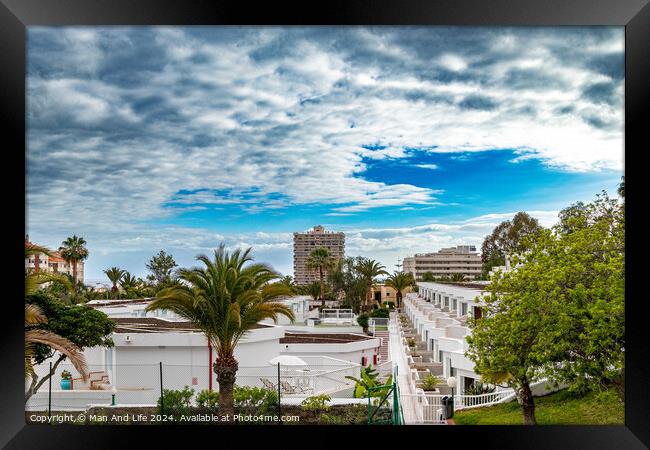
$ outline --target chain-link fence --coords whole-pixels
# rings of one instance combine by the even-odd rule
[[[46,380],[49,367],[37,371],[39,382],[45,380],[26,402],[26,411],[82,411],[94,406],[113,406],[156,407],[164,390],[182,390],[186,387],[192,390],[192,403],[196,402],[196,398],[202,391],[219,392],[219,385],[214,368],[206,364],[183,365],[160,362],[156,364],[114,364],[106,366],[89,366],[90,378],[85,382],[71,365],[55,367],[53,376]],[[287,364],[269,364],[262,366],[240,366],[237,371],[235,385],[241,387],[254,387],[277,393],[282,404],[298,404],[308,396],[326,395],[333,399],[353,399],[355,380],[359,378],[361,366],[329,358],[305,357],[291,359]]]

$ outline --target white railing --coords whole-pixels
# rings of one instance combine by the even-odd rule
[[[374,318],[374,317],[369,319],[369,327],[374,336],[376,331],[388,331],[389,318]]]
[[[351,309],[323,309],[318,316],[322,319],[348,319],[352,320],[355,317]]]
[[[511,400],[515,396],[514,389],[506,389],[496,392],[477,395],[454,395],[454,405],[455,409],[468,409],[470,408],[487,406],[496,404]]]

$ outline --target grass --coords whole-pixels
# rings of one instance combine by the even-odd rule
[[[624,425],[624,404],[619,398],[614,390],[610,389],[601,393],[592,393],[579,397],[571,394],[565,390],[545,396],[535,398],[535,414],[538,425]],[[489,407],[478,408],[455,412],[453,419],[457,425],[522,425],[523,420],[522,409],[515,399],[514,401]]]

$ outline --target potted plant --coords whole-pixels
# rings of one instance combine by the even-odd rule
[[[417,347],[416,346],[416,342],[414,338],[409,338],[407,342],[408,346],[408,347],[413,348]]]
[[[62,390],[71,390],[72,376],[70,372],[66,370],[62,371],[61,376],[60,386]]]
[[[432,391],[436,390],[436,386],[441,383],[440,379],[434,375],[430,374],[423,379],[422,382],[421,386],[424,391]]]

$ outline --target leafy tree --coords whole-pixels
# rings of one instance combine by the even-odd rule
[[[81,353],[82,349],[98,346],[111,347],[113,343],[110,336],[116,324],[103,313],[85,305],[66,305],[45,292],[41,291],[26,297],[26,303],[28,307],[37,309],[40,314],[48,320],[34,322],[27,331],[36,334],[52,333],[71,343],[63,346]],[[33,345],[31,352],[32,359],[36,364],[40,364],[52,357],[58,357],[53,363],[52,372],[40,379],[34,373],[32,377],[32,383],[26,395],[26,401],[52,376],[59,364],[69,357],[74,365],[75,359],[67,352],[63,352],[55,346],[49,345],[45,342],[38,342]],[[83,376],[84,372],[75,365],[75,367]],[[57,356],[55,351],[62,352]]]
[[[312,269],[317,269],[319,273],[319,279],[320,291],[319,298],[321,299],[323,308],[325,305],[325,292],[324,277],[325,273],[335,268],[336,264],[335,260],[331,255],[328,249],[324,248],[317,248],[312,250],[306,264],[307,268]]]
[[[355,268],[365,282],[366,286],[366,299],[363,310],[367,311],[368,310],[372,301],[371,297],[372,295],[372,287],[375,282],[375,278],[384,275],[389,275],[384,266],[374,260],[370,259],[362,258],[358,263]]]
[[[251,248],[244,251],[237,249],[231,254],[225,251],[225,245],[221,244],[215,252],[213,260],[204,254],[196,257],[205,267],[179,270],[179,277],[184,283],[166,288],[157,293],[156,299],[147,306],[146,311],[159,309],[170,310],[193,323],[205,334],[217,352],[217,359],[213,366],[219,385],[219,405],[222,414],[233,414],[233,389],[239,364],[234,356],[234,351],[240,339],[260,321],[269,318],[276,320],[279,313],[294,320],[293,312],[290,307],[276,301],[290,293],[288,288],[280,284],[270,284],[271,281],[278,279],[279,275],[266,264],[252,263]]]
[[[561,223],[552,230],[542,230],[524,241],[525,251],[514,258],[517,269],[494,277],[484,298],[483,318],[468,321],[472,328],[467,355],[475,362],[475,371],[491,384],[504,383],[514,388],[522,405],[525,424],[535,424],[535,405],[530,389],[531,383],[542,378],[569,384],[571,392],[598,389],[620,378],[624,360],[624,219],[622,205],[604,195],[584,207],[584,215],[569,215],[566,223]]]
[[[286,286],[291,290],[292,294],[296,294],[299,293],[298,285],[297,287],[294,282],[293,277],[289,275],[285,275],[285,276],[281,278],[278,282]]]
[[[422,275],[422,281],[425,282],[434,282],[435,280],[435,278],[432,272],[428,271]]]
[[[112,267],[112,268],[104,270],[104,272],[109,279],[113,285],[111,289],[111,293],[113,298],[117,297],[118,288],[117,285],[120,281],[124,275],[125,271],[117,267]]]
[[[173,280],[173,270],[177,265],[171,254],[169,256],[163,249],[156,255],[154,255],[146,265],[147,269],[151,271],[150,279],[160,286],[164,286],[171,283]]]
[[[482,246],[481,254],[483,263],[483,273],[486,274],[495,266],[504,265],[506,255],[520,252],[524,250],[524,241],[527,236],[535,234],[542,228],[536,219],[524,212],[518,212],[511,221],[507,220],[497,225],[491,234],[484,239]]]
[[[401,307],[401,303],[403,296],[403,291],[415,285],[415,281],[411,272],[395,272],[389,277],[388,277],[385,283],[386,285],[395,289],[396,293],[397,308],[399,309]]]
[[[364,259],[360,257],[349,257],[338,261],[335,267],[329,274],[329,280],[332,285],[335,292],[343,293],[344,297],[344,304],[352,309],[356,313],[358,313],[361,305],[366,294],[366,282],[357,271],[356,266]]]
[[[73,273],[73,279],[75,285],[77,282],[77,266],[78,262],[87,259],[89,255],[89,253],[86,247],[87,242],[81,237],[73,235],[62,242],[62,245],[59,249],[62,258],[67,262],[72,265]]]

